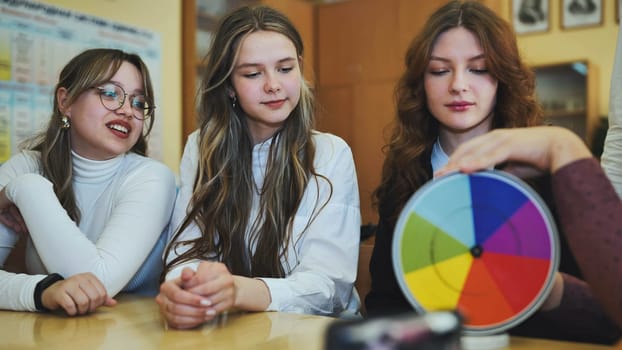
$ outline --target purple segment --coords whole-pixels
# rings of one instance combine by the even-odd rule
[[[549,229],[540,212],[531,201],[528,201],[514,213],[509,220],[490,236],[483,244],[484,252],[488,251],[497,253],[545,259],[551,259],[551,243],[549,233]]]

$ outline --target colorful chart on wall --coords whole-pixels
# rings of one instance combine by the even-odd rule
[[[393,266],[402,291],[416,310],[420,312],[458,309],[465,318],[465,333],[483,335],[499,333],[518,324],[534,312],[549,294],[559,261],[559,245],[556,228],[552,216],[542,199],[527,185],[518,178],[500,171],[491,170],[470,174],[455,173],[434,180],[426,184],[409,199],[401,213],[396,225],[393,243]]]

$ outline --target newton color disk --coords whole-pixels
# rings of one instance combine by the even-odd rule
[[[535,312],[549,294],[559,262],[559,244],[555,224],[547,207],[537,194],[518,178],[500,171],[491,170],[471,174],[455,173],[433,180],[425,185],[411,197],[400,214],[396,225],[392,249],[393,265],[401,290],[415,309],[420,312],[443,310],[459,310],[465,318],[464,329],[465,334],[487,335],[501,332],[518,324]]]

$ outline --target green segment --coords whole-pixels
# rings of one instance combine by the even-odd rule
[[[439,228],[415,213],[411,213],[406,225],[402,236],[401,249],[402,262],[405,273],[411,272],[415,270],[439,263],[447,259],[463,254],[470,249]]]

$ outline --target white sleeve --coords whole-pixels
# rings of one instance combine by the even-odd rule
[[[47,276],[43,275],[36,275],[16,274],[0,270],[0,309],[4,310],[25,311],[37,311],[34,301],[34,291],[37,283]]]
[[[358,309],[358,305],[348,304],[352,300],[353,284],[356,277],[360,237],[361,220],[357,179],[354,162],[350,148],[342,140],[338,139],[341,147],[329,157],[325,169],[318,171],[330,180],[332,187],[332,195],[326,206],[319,212],[298,243],[299,263],[286,278],[262,278],[269,288],[272,300],[267,310],[313,314],[334,315],[347,310]],[[311,180],[306,191],[306,195],[316,191],[316,182]],[[319,179],[320,187],[324,186],[325,180]],[[300,225],[305,226],[308,219],[304,218]],[[300,226],[295,223],[294,229]],[[335,144],[334,137],[331,141]]]
[[[40,175],[28,174],[13,179],[6,187],[7,196],[19,209],[27,225],[33,242],[41,259],[48,271],[59,273],[66,277],[85,272],[90,272],[96,275],[104,285],[111,296],[115,295],[127,284],[146,258],[169,221],[175,195],[175,180],[171,171],[163,165],[155,162],[128,175],[121,186],[111,214],[98,240],[93,244],[70,218],[59,202],[49,181]]]
[[[619,27],[614,63],[610,86],[609,116],[608,114],[609,125],[607,135],[605,140],[603,154],[601,160],[602,166],[620,197],[622,197],[622,26]]]

